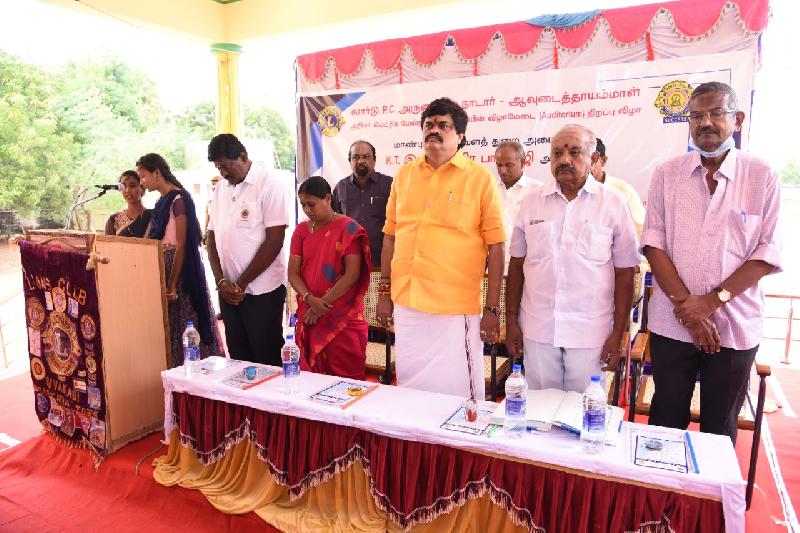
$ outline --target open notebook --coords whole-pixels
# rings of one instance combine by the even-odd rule
[[[544,389],[542,390],[529,390],[527,399],[526,412],[526,419],[528,427],[541,431],[549,431],[552,425],[580,435],[583,418],[583,405],[582,394],[572,391],[565,391],[554,389]],[[606,421],[606,444],[615,445],[619,435],[623,413],[621,408],[613,406],[608,406]],[[498,406],[492,416],[491,423],[499,425],[503,424],[505,416],[505,399]]]

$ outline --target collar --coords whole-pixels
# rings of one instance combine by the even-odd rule
[[[461,169],[466,169],[472,161],[464,155],[461,149],[458,149],[452,158],[442,166],[449,164],[451,164]],[[421,156],[416,159],[414,163],[418,166],[423,164],[427,164],[425,160],[425,155],[424,152]]]
[[[738,149],[734,147],[730,149],[717,172],[730,181],[734,180],[736,172],[736,165]],[[692,172],[696,171],[698,168],[705,169],[702,165],[701,155],[696,151],[691,151],[691,164]]]
[[[377,184],[377,180],[375,176],[376,175],[376,171],[372,171],[367,177],[367,181],[370,181]],[[358,183],[356,177],[354,173],[351,173],[350,177],[351,183],[357,187],[358,187]]]
[[[257,163],[251,160],[251,165],[245,178],[240,182],[234,185],[229,182],[223,178],[226,186],[231,189],[235,189],[236,187],[245,183],[250,184],[254,183],[256,176],[257,172],[255,171]],[[221,184],[218,182],[217,187]]]
[[[525,188],[530,185],[533,181],[533,179],[523,173],[518,180],[510,189],[506,189],[505,185],[502,179],[498,175],[497,179],[497,183],[499,187],[505,190],[512,190]]]
[[[596,195],[602,186],[600,183],[595,180],[593,176],[589,173],[584,185],[578,193],[579,197],[582,191],[586,191],[589,194]],[[562,195],[560,185],[554,177],[553,180],[542,187],[545,195],[557,194]]]

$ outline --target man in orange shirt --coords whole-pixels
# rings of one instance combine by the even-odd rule
[[[396,366],[398,386],[484,399],[482,341],[495,342],[499,337],[499,292],[504,263],[503,247],[505,239],[502,208],[494,179],[489,170],[468,158],[460,150],[466,142],[467,113],[448,97],[432,101],[420,117],[425,155],[402,166],[395,177],[387,205],[377,315],[386,325],[394,323],[396,339]],[[481,311],[481,286],[488,255],[488,287],[485,307]]]

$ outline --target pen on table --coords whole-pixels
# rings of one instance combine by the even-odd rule
[[[495,424],[492,424],[489,431],[487,435],[488,438],[491,438],[499,426]]]
[[[690,434],[687,430],[685,433],[686,442],[689,450],[695,473],[699,474],[699,468],[694,448],[691,441]]]

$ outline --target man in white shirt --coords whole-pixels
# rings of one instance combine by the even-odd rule
[[[513,224],[520,206],[525,195],[531,189],[542,186],[542,183],[523,174],[525,154],[523,147],[520,143],[513,141],[504,141],[498,145],[495,154],[495,161],[498,173],[498,188],[502,202],[504,214],[504,226],[506,238],[504,275],[507,275],[510,258],[510,243]]]
[[[597,144],[595,152],[592,156],[592,163],[591,172],[596,181],[619,192],[625,201],[631,213],[632,217],[638,236],[641,237],[645,216],[645,209],[639,195],[632,185],[620,179],[606,173],[605,168],[608,158],[606,154],[606,146],[600,138],[597,138]]]
[[[284,341],[282,331],[283,306],[286,298],[287,255],[282,251],[286,229],[290,221],[291,189],[269,175],[264,165],[250,161],[242,143],[233,134],[221,134],[212,139],[208,148],[208,160],[213,162],[225,181],[218,184],[214,191],[208,228],[208,254],[219,295],[228,352],[231,358],[279,366],[281,365],[280,351]]]
[[[589,173],[592,154],[595,150],[595,135],[581,125],[567,125],[553,137],[551,145],[551,170],[555,178],[553,183],[534,190],[527,195],[514,224],[511,246],[511,259],[506,289],[507,347],[514,356],[524,352],[525,377],[532,389],[553,388],[581,392],[587,387],[591,376],[599,374],[603,362],[606,370],[615,368],[620,358],[620,346],[632,300],[633,269],[639,263],[638,242],[630,213],[624,201],[616,191],[600,185]]]

